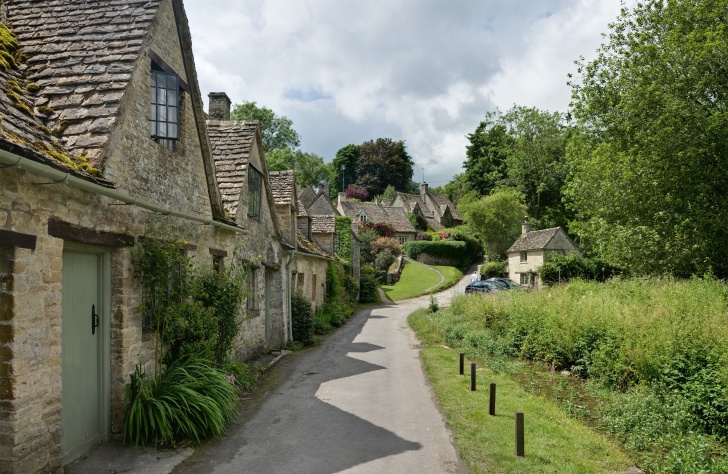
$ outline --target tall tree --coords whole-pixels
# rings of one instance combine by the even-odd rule
[[[355,183],[356,179],[356,174],[357,164],[360,156],[359,149],[357,145],[350,144],[338,150],[330,165],[329,184],[332,198],[340,192],[344,192],[349,185]]]
[[[258,107],[254,101],[249,101],[235,106],[231,113],[231,120],[258,120],[260,124],[263,141],[264,149],[266,153],[281,148],[287,148],[296,149],[300,144],[300,135],[294,130],[292,121],[285,116],[277,116],[272,110],[265,107]]]
[[[273,171],[278,170],[293,170],[296,179],[296,183],[302,187],[310,185],[317,186],[328,178],[329,173],[328,168],[321,157],[315,154],[303,152],[299,150],[293,150],[288,147],[273,150],[265,155],[269,170]]]
[[[517,239],[521,231],[521,224],[527,208],[523,201],[522,196],[518,191],[512,188],[501,188],[495,190],[489,195],[459,207],[469,225],[481,238],[486,248],[486,253],[493,258],[504,259],[508,249]]]
[[[509,134],[506,126],[498,121],[500,115],[496,112],[488,112],[485,119],[481,122],[473,133],[468,135],[470,143],[466,148],[466,154],[467,158],[464,164],[465,171],[462,178],[466,187],[482,196],[486,196],[495,188],[510,184],[508,178],[507,159],[512,150],[513,140]]]
[[[588,63],[578,62],[581,83],[572,83],[573,113],[579,130],[571,141],[569,157],[572,168],[567,194],[571,205],[577,213],[578,225],[573,226],[605,262],[639,273],[668,273],[684,276],[712,271],[723,277],[728,276],[728,137],[728,0],[645,0],[630,10],[625,8],[613,24],[606,44],[600,47],[597,58]]]
[[[413,174],[413,163],[411,158],[407,153],[404,141],[394,141],[388,138],[380,138],[375,141],[371,140],[360,145],[356,171],[357,176],[356,183],[366,188],[372,196],[382,194],[388,185],[392,185],[397,191],[405,191],[409,190]]]

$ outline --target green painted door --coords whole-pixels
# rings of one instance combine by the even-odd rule
[[[82,455],[95,444],[106,439],[108,431],[108,363],[109,313],[107,292],[109,287],[108,264],[108,255],[95,249],[66,245],[63,252],[62,289],[62,368],[61,419],[63,432],[62,445],[64,464]]]

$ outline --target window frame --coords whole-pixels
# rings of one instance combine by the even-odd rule
[[[522,263],[526,263],[528,260],[528,252],[526,251],[521,251],[520,254],[520,262]]]
[[[181,97],[180,78],[176,73],[165,71],[153,64],[150,73],[150,113],[149,117],[150,135],[159,143],[170,142],[174,144],[180,137],[180,125]]]
[[[248,217],[253,218],[259,218],[261,213],[262,201],[262,193],[263,175],[257,168],[249,163],[247,172],[248,196]]]

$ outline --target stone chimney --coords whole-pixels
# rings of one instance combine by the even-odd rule
[[[324,181],[320,183],[319,182],[318,190],[318,194],[325,193],[328,195],[329,195],[329,190],[328,183]]]
[[[424,196],[428,191],[428,184],[423,182],[421,185],[421,195]]]
[[[378,206],[382,206],[382,199],[377,197],[376,199],[375,197],[375,204]]]
[[[522,225],[522,235],[527,235],[531,230],[531,225],[529,221],[528,216],[525,216]]]
[[[341,191],[338,195],[337,203],[339,204],[346,201],[346,193],[342,192]]]
[[[208,94],[209,102],[208,113],[211,120],[224,121],[230,121],[230,113],[231,101],[225,92],[213,92]]]

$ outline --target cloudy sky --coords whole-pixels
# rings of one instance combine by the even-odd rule
[[[467,139],[489,110],[507,110],[516,104],[552,111],[567,111],[570,97],[566,74],[575,72],[574,61],[581,56],[592,58],[621,5],[613,0],[185,0],[192,36],[198,78],[206,105],[208,92],[226,92],[234,104],[253,101],[291,119],[302,139],[301,150],[321,155],[328,163],[340,147],[382,137],[403,140],[415,164],[414,181],[425,180],[433,186],[443,185],[462,170]]]

